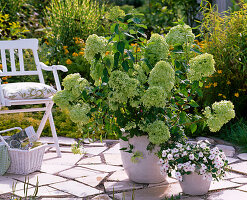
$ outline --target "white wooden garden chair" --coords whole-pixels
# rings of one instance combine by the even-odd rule
[[[58,70],[65,72],[69,71],[65,66],[59,65],[48,66],[43,63],[39,61],[38,54],[38,39],[20,39],[22,40],[6,41],[0,41],[1,59],[2,66],[2,70],[0,70],[0,114],[14,113],[27,112],[36,112],[43,111],[45,112],[37,131],[38,138],[40,137],[46,122],[49,117],[50,125],[56,151],[58,156],[61,157],[61,154],[53,118],[52,113],[52,108],[54,103],[52,100],[52,95],[57,91],[49,86],[44,84],[44,79],[43,75],[42,70],[49,71],[53,72],[55,83],[58,92],[61,88],[57,71]],[[11,76],[32,76],[37,75],[39,79],[39,83],[28,82],[24,83],[13,83],[1,84],[2,77]],[[23,50],[30,49],[33,53],[36,69],[31,71],[24,68],[24,63]],[[1,106],[7,106],[7,107],[19,105],[35,105],[38,104],[44,104],[44,107],[37,107],[21,109],[1,110]],[[6,53],[9,51],[9,58],[7,59]],[[18,59],[14,60],[16,56]]]

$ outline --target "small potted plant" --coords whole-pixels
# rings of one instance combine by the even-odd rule
[[[185,194],[194,195],[202,195],[207,193],[209,189],[212,179],[218,180],[224,176],[227,169],[228,162],[224,153],[216,147],[211,149],[206,143],[202,142],[198,142],[197,144],[185,143],[179,143],[173,144],[168,148],[160,151],[159,153],[161,168],[161,174],[167,173],[171,177],[173,169],[175,172],[175,177],[178,179],[182,189]]]

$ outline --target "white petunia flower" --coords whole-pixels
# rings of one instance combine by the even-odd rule
[[[167,157],[168,160],[173,160],[173,155],[172,154],[168,154]]]
[[[203,157],[204,156],[202,152],[199,152],[198,156],[199,154],[199,157]]]
[[[178,143],[175,145],[179,148],[182,148],[184,146],[180,143]]]
[[[214,153],[213,155],[212,153],[208,158],[211,160],[213,160],[215,157]]]
[[[190,154],[189,157],[190,160],[194,160],[194,155],[192,154]]]

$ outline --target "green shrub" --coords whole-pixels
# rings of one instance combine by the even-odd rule
[[[208,3],[202,10],[204,16],[201,28],[201,36],[206,40],[202,50],[213,55],[216,62],[215,67],[217,71],[213,76],[209,78],[204,86],[205,96],[204,103],[208,105],[215,101],[218,101],[224,99],[229,99],[234,103],[237,116],[241,116],[245,117],[246,115],[247,103],[246,105],[247,97],[246,93],[247,87],[247,68],[246,70],[247,62],[247,4],[241,4],[239,10],[232,13],[228,12],[224,14],[218,13],[217,10]]]
[[[24,113],[8,114],[0,115],[0,130],[3,130],[14,127],[18,127],[25,128],[29,126],[32,126],[37,130],[43,115],[43,112],[39,112],[35,113]],[[58,108],[57,107],[53,109],[53,114],[56,128],[58,136],[62,136],[69,137],[78,138],[82,137],[81,133],[77,131],[77,127],[70,119],[67,112],[66,111],[62,111]],[[49,122],[47,122],[41,136],[52,136],[49,124]],[[9,132],[10,133],[5,133],[5,135],[10,134],[14,134]]]
[[[102,24],[102,17],[105,12],[105,4],[99,5],[94,3],[90,0],[52,0],[49,9],[48,7],[49,12],[47,12],[48,19],[48,23],[51,28],[53,37],[63,45],[71,45],[74,37],[78,37],[84,39],[89,35],[96,32]]]
[[[143,19],[144,24],[146,24],[148,28],[148,36],[149,34],[150,36],[151,32],[159,33],[166,33],[173,25],[174,27],[174,22],[176,22],[181,19],[183,19],[185,23],[193,27],[194,25],[197,14],[200,7],[199,5],[201,5],[196,1],[198,0],[175,0],[177,1],[171,0],[148,0],[150,1],[145,1],[145,4],[141,7],[137,8],[138,11],[144,14]]]
[[[225,125],[220,133],[219,137],[232,143],[240,147],[242,151],[247,152],[247,121],[243,118],[238,119],[240,120],[235,121]]]

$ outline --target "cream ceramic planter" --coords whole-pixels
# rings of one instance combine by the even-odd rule
[[[162,176],[160,172],[160,165],[158,164],[159,158],[153,153],[157,152],[158,148],[154,149],[152,153],[150,151],[146,150],[146,148],[149,143],[147,136],[138,136],[140,137],[133,136],[135,137],[129,139],[129,143],[133,145],[134,145],[134,147],[133,152],[134,152],[138,151],[142,153],[142,158],[138,158],[138,162],[132,162],[131,159],[132,155],[133,157],[133,153],[129,153],[122,151],[121,150],[121,155],[123,163],[123,166],[130,180],[131,180],[138,183],[159,183],[165,181],[167,176]],[[127,142],[120,139],[120,148],[129,147]]]
[[[181,187],[183,191],[183,193],[191,195],[203,195],[207,193],[210,187],[211,181],[212,180],[205,179],[204,180],[202,175],[198,175],[198,174],[194,172],[188,175],[184,175],[182,176],[183,180],[182,182],[179,182]]]

